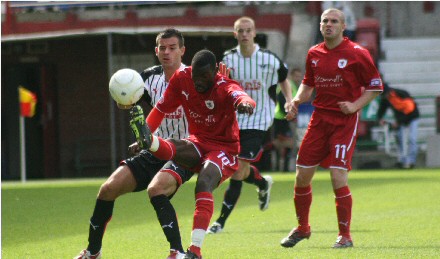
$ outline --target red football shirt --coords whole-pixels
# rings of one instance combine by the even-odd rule
[[[214,88],[213,87],[205,93],[200,93],[196,91],[193,81],[191,77],[192,67],[187,67],[183,69],[176,71],[170,80],[169,84],[162,98],[156,105],[156,109],[164,113],[172,113],[181,105],[183,108],[188,121],[190,135],[194,136],[201,141],[217,147],[221,150],[234,154],[238,154],[239,150],[239,130],[236,118],[235,106],[244,98],[250,98],[242,89],[238,83],[219,74],[216,75]]]
[[[308,53],[306,63],[306,73],[302,83],[316,89],[316,97],[313,104],[316,108],[341,112],[337,103],[343,101],[355,102],[361,95],[363,86],[366,91],[382,91],[383,87],[380,75],[368,51],[368,50],[349,40],[345,37],[342,43],[333,49],[328,49],[323,42],[311,48]]]

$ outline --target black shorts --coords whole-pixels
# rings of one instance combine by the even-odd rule
[[[276,137],[279,135],[284,136],[291,137],[293,136],[292,129],[291,129],[289,124],[291,123],[285,119],[282,120],[278,119],[274,119],[273,125],[275,138]]]
[[[126,164],[130,169],[137,183],[137,188],[132,192],[138,192],[146,189],[153,178],[163,167],[165,169],[170,166],[170,163],[167,164],[167,161],[160,160],[156,158],[149,152],[145,150],[141,150],[140,154],[122,161],[120,165]],[[187,170],[175,170],[173,174],[179,184],[182,184],[190,179],[193,174]],[[177,178],[181,178],[180,182]]]
[[[252,129],[248,129],[244,130],[240,130],[240,150],[239,159],[245,160],[251,162],[258,162],[261,157],[263,150],[263,146],[265,138],[266,132],[267,131]]]

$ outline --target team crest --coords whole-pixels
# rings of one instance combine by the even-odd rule
[[[347,59],[340,59],[338,62],[338,67],[340,68],[344,68],[347,64],[348,63]]]
[[[206,107],[211,110],[214,108],[214,102],[211,100],[205,100]]]

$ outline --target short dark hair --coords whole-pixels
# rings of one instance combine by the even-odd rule
[[[175,37],[178,39],[180,48],[184,47],[184,38],[181,32],[178,30],[174,28],[166,28],[166,29],[158,34],[156,38],[156,46],[160,45],[159,44],[159,40],[161,39],[165,39]]]
[[[205,50],[198,51],[194,56],[192,60],[191,66],[194,68],[199,69],[209,65],[211,70],[215,70],[216,68],[216,58],[214,54],[210,51],[205,49]]]

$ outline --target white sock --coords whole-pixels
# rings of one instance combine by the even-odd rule
[[[159,148],[159,141],[157,136],[153,135],[152,138],[152,143],[150,148],[148,149],[153,152],[154,152],[158,150]]]
[[[192,231],[191,238],[191,245],[198,246],[196,247],[201,247],[206,234],[206,230],[202,229],[195,229]]]

